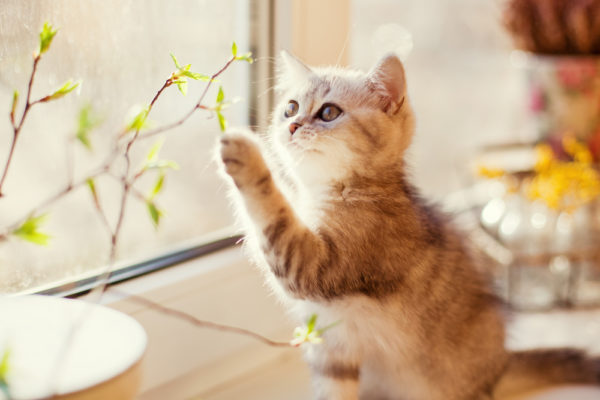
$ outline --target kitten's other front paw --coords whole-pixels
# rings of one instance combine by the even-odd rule
[[[232,131],[227,132],[221,137],[220,144],[221,145],[220,152],[225,171],[233,178],[236,186],[241,187],[257,178],[269,173],[262,156],[259,144],[256,140],[250,133],[243,131]]]

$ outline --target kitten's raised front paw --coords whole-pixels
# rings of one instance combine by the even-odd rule
[[[234,180],[237,186],[240,187],[258,177],[268,174],[267,168],[262,156],[259,144],[249,133],[242,131],[228,131],[222,136],[220,141],[221,147],[220,151],[225,170]]]

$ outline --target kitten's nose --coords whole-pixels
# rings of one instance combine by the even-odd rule
[[[298,128],[302,126],[301,124],[294,122],[289,125],[289,130],[292,135],[293,135]]]

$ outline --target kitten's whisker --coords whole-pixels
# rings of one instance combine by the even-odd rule
[[[344,43],[340,51],[336,61],[336,66],[340,66],[340,62],[343,55],[346,49],[350,39],[350,34],[351,30],[348,30],[346,34],[346,39],[345,37]],[[352,27],[355,28],[355,25]]]
[[[274,85],[267,88],[256,96],[258,97],[256,98],[260,98],[265,95],[272,91],[276,86],[277,85]]]
[[[276,65],[277,59],[276,57],[265,56],[261,56],[261,57],[254,58],[254,62],[262,62],[264,61],[269,62]]]

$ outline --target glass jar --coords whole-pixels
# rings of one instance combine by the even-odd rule
[[[597,202],[581,207],[572,213],[560,212],[550,209],[540,202],[532,202],[526,198],[524,194],[518,192],[491,199],[480,212],[480,224],[501,244],[514,255],[506,276],[506,296],[509,303],[517,309],[526,310],[541,310],[556,307],[595,306],[600,305],[600,250],[596,250],[599,237],[598,233],[600,225],[599,207]]]

